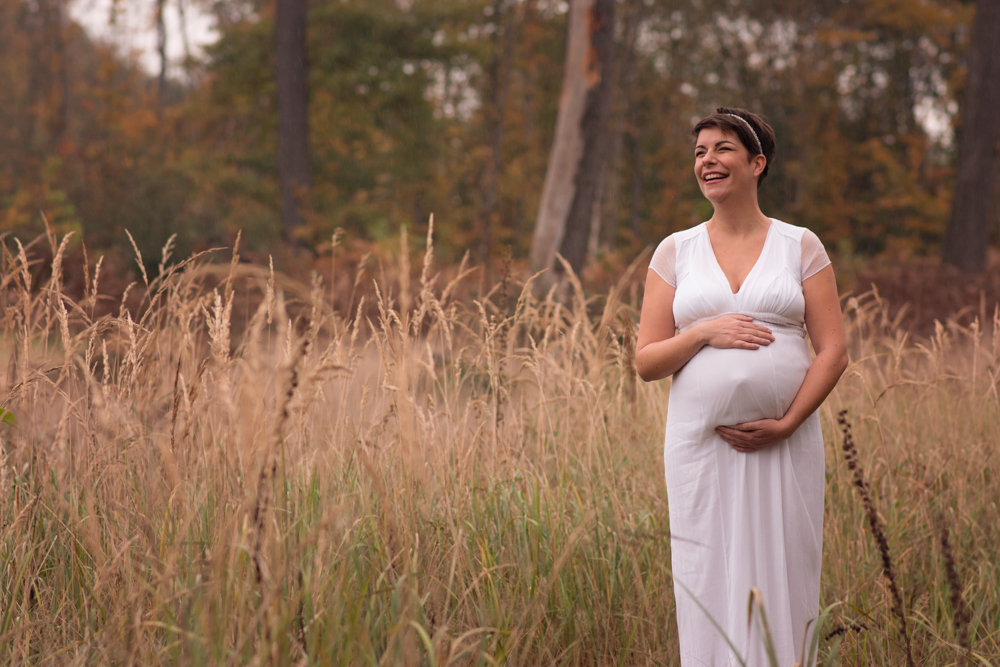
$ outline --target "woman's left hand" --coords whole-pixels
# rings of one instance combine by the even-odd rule
[[[766,447],[790,436],[795,429],[790,427],[784,420],[765,419],[731,426],[719,426],[715,429],[722,439],[739,452],[750,453]]]

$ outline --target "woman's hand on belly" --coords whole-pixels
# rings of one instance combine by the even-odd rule
[[[735,450],[744,453],[750,453],[766,447],[789,437],[796,429],[785,419],[764,419],[730,426],[719,426],[715,429],[717,434]]]
[[[692,329],[697,328],[702,339],[711,347],[722,349],[742,349],[755,350],[768,345],[775,340],[771,330],[765,326],[754,323],[753,318],[742,314],[727,314],[714,319],[698,323]]]

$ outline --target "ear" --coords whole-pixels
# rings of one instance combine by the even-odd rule
[[[755,177],[760,175],[763,171],[767,164],[767,160],[765,156],[761,154],[753,156],[753,172]]]

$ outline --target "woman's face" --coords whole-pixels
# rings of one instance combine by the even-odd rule
[[[751,159],[748,151],[735,134],[724,131],[717,127],[709,126],[700,131],[696,142],[694,171],[700,188],[705,197],[714,203],[719,203],[737,194],[743,196],[749,191],[756,191],[758,176],[767,160],[760,154]]]

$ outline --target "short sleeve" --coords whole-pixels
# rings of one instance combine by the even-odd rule
[[[810,230],[806,230],[803,234],[801,240],[801,282],[814,275],[827,266],[832,263],[828,256],[822,243],[816,234]]]
[[[672,234],[662,241],[655,250],[649,264],[649,269],[653,270],[656,274],[673,287],[676,287],[675,265],[676,259],[676,248],[674,236]]]

